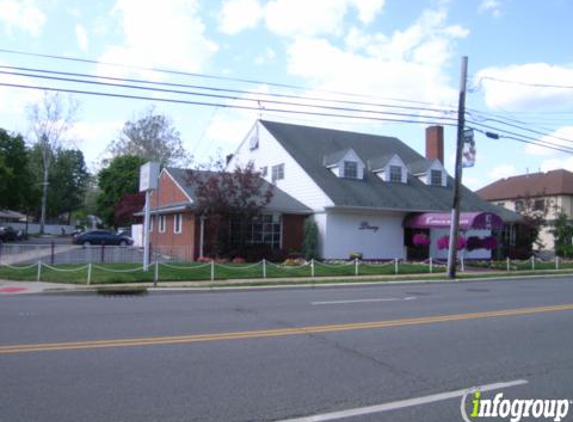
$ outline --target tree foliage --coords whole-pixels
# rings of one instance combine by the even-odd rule
[[[232,246],[241,249],[245,247],[246,232],[254,217],[259,215],[264,207],[269,204],[273,196],[273,186],[265,182],[260,173],[255,171],[253,162],[242,168],[237,166],[233,172],[219,171],[188,171],[188,182],[193,186],[197,213],[205,216],[210,220],[213,231],[213,241],[216,245],[216,254],[226,254]],[[229,222],[232,218],[239,226],[238,237],[231,240],[228,232]]]
[[[34,187],[35,197],[34,205],[38,208],[40,201],[40,191],[43,180],[43,174],[41,170],[43,166],[43,156],[49,153],[49,157],[48,182],[50,188],[47,192],[46,203],[46,219],[53,219],[64,216],[68,225],[71,221],[71,214],[83,207],[85,194],[90,176],[87,169],[82,151],[74,149],[68,149],[60,148],[53,150],[42,151],[38,145],[34,145],[30,150],[30,167],[35,179]]]
[[[309,218],[304,221],[303,230],[303,254],[307,260],[315,259],[319,259],[318,244],[318,227],[315,221]]]
[[[555,227],[553,231],[553,235],[555,240],[555,252],[557,256],[570,258],[573,257],[573,225],[566,214],[561,209],[555,222]]]
[[[76,120],[79,104],[71,97],[63,97],[62,94],[45,91],[41,100],[35,104],[29,105],[27,109],[30,128],[33,137],[32,142],[40,153],[41,158],[42,190],[42,197],[40,217],[40,232],[43,233],[47,214],[47,207],[49,184],[49,177],[54,151],[60,149],[65,136],[69,132]]]
[[[23,138],[19,135],[12,135],[3,129],[0,130],[0,209],[20,210],[21,211],[29,209],[32,200],[33,180],[28,163],[29,159],[28,152]]]
[[[115,207],[122,199],[127,194],[133,194],[138,192],[139,184],[139,175],[140,167],[148,160],[142,157],[133,155],[121,155],[112,159],[108,166],[100,171],[98,175],[98,181],[100,192],[97,198],[97,204],[98,212],[104,223],[110,226],[116,226],[118,223],[115,218]]]
[[[167,116],[156,113],[154,108],[151,107],[146,110],[133,121],[126,122],[117,139],[113,141],[107,148],[112,156],[127,155],[137,156],[145,159],[145,161],[158,161],[162,167],[173,165],[184,165],[189,163],[189,156],[183,147],[179,131],[176,130],[171,121]]]

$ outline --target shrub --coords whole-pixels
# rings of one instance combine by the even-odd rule
[[[349,253],[349,259],[353,260],[357,259],[362,260],[363,258],[363,254],[359,252]]]
[[[245,264],[246,262],[246,260],[244,258],[240,257],[235,257],[232,261],[233,264]]]
[[[308,218],[304,221],[303,230],[303,251],[304,257],[308,260],[315,259],[319,259],[318,246],[318,226],[314,221]]]
[[[413,244],[416,246],[426,246],[430,245],[431,241],[429,237],[426,234],[422,233],[418,233],[413,236]]]

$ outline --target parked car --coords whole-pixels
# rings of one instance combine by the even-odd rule
[[[21,230],[16,230],[10,226],[0,226],[0,241],[3,242],[20,240],[23,238],[23,234]]]
[[[103,244],[108,245],[116,245],[125,246],[133,244],[133,239],[126,235],[115,233],[109,230],[92,230],[77,235],[73,237],[72,241],[74,244],[78,244],[86,246]]]

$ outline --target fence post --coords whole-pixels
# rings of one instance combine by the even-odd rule
[[[433,260],[431,256],[429,259],[429,269],[430,273],[433,273]]]
[[[211,281],[214,281],[215,277],[215,263],[213,259],[211,261]]]
[[[535,258],[532,254],[531,259],[531,264],[532,270],[535,270]]]
[[[461,258],[461,272],[464,272],[465,270],[465,263],[463,255]]]
[[[55,259],[55,241],[52,240],[51,243],[51,250],[50,259],[51,265],[54,265]]]
[[[105,244],[102,243],[101,248],[101,262],[102,264],[105,263]]]
[[[263,271],[263,278],[266,279],[267,277],[266,258],[265,260],[264,257],[262,261]]]
[[[41,275],[42,261],[40,260],[38,260],[38,266],[37,277],[36,281],[38,282],[41,281]]]
[[[555,260],[556,270],[559,270],[559,256],[556,255]]]
[[[510,259],[508,256],[506,259],[506,266],[508,273],[510,270]]]
[[[87,280],[87,284],[88,286],[91,285],[92,271],[92,262],[88,263],[88,269]]]
[[[359,263],[358,258],[355,258],[355,276],[358,276],[359,274]]]
[[[311,265],[310,263],[311,271],[311,277],[314,278],[315,276],[315,272],[314,259],[311,259]]]
[[[397,258],[395,258],[394,261],[395,270],[395,274],[398,274],[399,272],[399,262]]]
[[[154,271],[154,287],[157,287],[158,279],[159,281],[159,269],[158,254],[156,253],[154,253],[154,266],[155,264]]]

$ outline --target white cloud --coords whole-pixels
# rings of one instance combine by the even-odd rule
[[[573,157],[565,157],[563,158],[557,158],[545,160],[541,163],[541,168],[540,166],[541,171],[546,172],[553,170],[562,169],[568,170],[573,172]]]
[[[573,126],[566,126],[558,129],[549,135],[541,137],[539,141],[553,146],[560,147],[573,148]],[[559,151],[532,144],[528,144],[525,150],[528,154],[536,156],[544,156],[546,157],[561,154]]]
[[[407,98],[436,103],[453,102],[457,95],[454,88],[449,87],[449,79],[447,69],[453,55],[454,44],[457,39],[467,35],[467,31],[446,25],[446,13],[442,11],[425,11],[416,22],[404,31],[398,31],[389,36],[382,34],[366,34],[355,28],[351,29],[346,40],[346,48],[342,48],[324,39],[309,37],[295,39],[287,50],[288,70],[291,74],[309,79],[320,89],[332,90],[399,98]]]
[[[160,2],[144,2],[137,0],[117,0],[112,13],[117,17],[124,34],[124,40],[123,44],[112,46],[100,57],[100,61],[118,63],[135,66],[172,68],[195,72],[201,71],[207,62],[216,51],[218,46],[204,36],[205,25],[198,15],[197,6],[197,0],[167,0]],[[116,68],[100,65],[99,73],[119,75],[125,75],[127,71]],[[157,79],[158,75],[148,72],[139,71],[140,76]]]
[[[490,13],[493,17],[498,18],[502,15],[501,7],[501,3],[497,0],[482,0],[478,8],[479,13]]]
[[[544,86],[531,86],[535,85],[572,86],[573,74],[573,66],[561,66],[544,63],[531,63],[522,65],[516,65],[500,68],[491,67],[479,71],[476,75],[474,83],[483,89],[486,104],[489,108],[516,111],[535,111],[567,109],[573,107],[573,88],[555,88]]]
[[[264,53],[260,55],[255,58],[255,64],[258,65],[263,65],[268,63],[273,62],[276,57],[276,53],[272,48],[268,47],[267,48]]]
[[[34,0],[0,0],[0,23],[5,24],[5,32],[11,35],[14,28],[22,30],[29,33],[34,36],[38,36],[41,32],[46,20],[46,17],[36,4]]]
[[[282,36],[294,37],[303,36],[312,36],[328,34],[333,35],[343,35],[344,19],[349,11],[354,10],[358,13],[359,20],[364,24],[370,24],[384,7],[385,0],[273,0],[267,4],[265,11],[265,19],[268,29],[272,32]]]
[[[236,34],[246,29],[251,29],[256,27],[263,17],[264,13],[263,7],[258,0],[228,0],[223,3],[220,17],[219,18],[219,30],[224,33],[231,35]]]
[[[513,176],[517,174],[517,170],[515,166],[511,164],[505,164],[494,168],[491,170],[490,175],[493,180],[496,180]]]
[[[70,131],[70,137],[73,141],[75,147],[83,151],[86,162],[93,167],[103,156],[105,149],[112,140],[115,139],[119,131],[123,126],[124,122],[120,120],[115,121],[81,121],[74,124]]]
[[[76,24],[76,36],[79,48],[84,53],[88,51],[89,42],[87,32],[84,26],[80,24]]]

